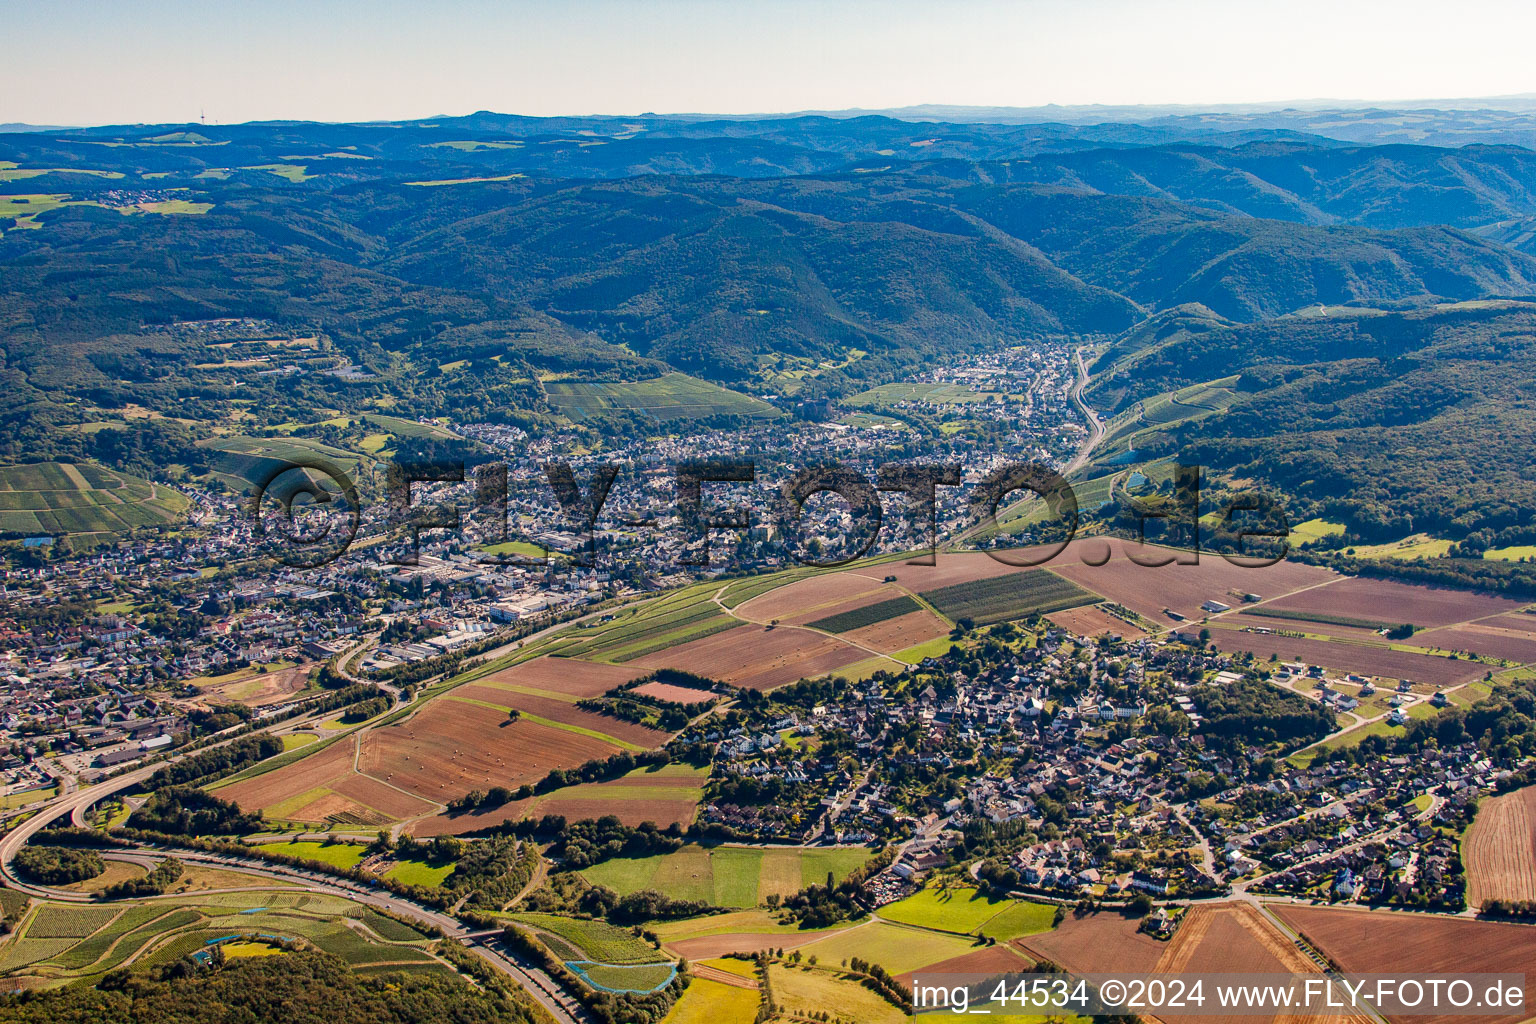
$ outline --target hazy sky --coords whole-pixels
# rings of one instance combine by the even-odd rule
[[[552,0],[546,3],[361,0],[118,0],[2,0],[7,43],[0,67],[0,122],[75,124],[190,121],[205,110],[210,123],[280,118],[328,120],[395,119],[488,110],[522,113],[759,112],[923,104],[1231,103],[1327,97],[1378,99],[1485,96],[1536,91],[1531,46],[1536,34],[1536,3],[1531,0],[1218,0],[943,0],[867,2],[844,0]]]

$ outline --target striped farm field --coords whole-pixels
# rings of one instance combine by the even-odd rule
[[[623,895],[648,889],[664,892],[676,898],[697,900],[719,906],[749,908],[762,904],[770,895],[789,896],[812,884],[824,884],[829,873],[839,882],[871,856],[865,848],[768,848],[727,846],[705,847],[691,844],[671,853],[649,857],[610,859],[583,870],[582,874],[591,884],[607,886]]]
[[[1536,901],[1536,787],[1525,788],[1487,798],[1479,805],[1476,816],[1463,841],[1462,855],[1468,874],[1467,902],[1478,908],[1493,898],[1510,901]]]
[[[181,521],[189,504],[183,495],[167,487],[96,465],[50,462],[0,467],[0,531],[20,533],[61,535],[122,534],[140,527],[156,526]]]

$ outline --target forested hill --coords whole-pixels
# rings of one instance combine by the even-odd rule
[[[1161,308],[1192,301],[1242,322],[1279,316],[1313,304],[1422,302],[1536,294],[1536,257],[1444,226],[1383,230],[1259,219],[1164,198],[1110,195],[1057,185],[976,183],[928,174],[921,167],[878,173],[773,178],[645,177],[598,183],[521,179],[428,186],[400,183],[274,185],[209,179],[166,202],[205,204],[196,215],[104,209],[118,179],[107,179],[0,238],[7,280],[0,313],[10,364],[40,382],[15,356],[41,336],[90,339],[136,331],[141,325],[226,316],[256,316],[315,325],[338,338],[359,359],[369,345],[393,353],[442,341],[479,346],[489,337],[500,352],[539,365],[568,360],[566,341],[628,362],[634,352],[716,380],[745,383],[764,362],[783,357],[841,361],[854,349],[908,365],[917,358],[1045,334],[1115,334]],[[55,344],[35,357],[47,360],[71,355]],[[9,189],[40,187],[25,177],[5,183]]]
[[[1094,404],[1133,417],[1157,396],[1217,378],[1228,382],[1233,396],[1223,413],[1140,434],[1135,442],[1141,456],[1174,455],[1232,477],[1262,482],[1314,506],[1314,512],[1345,523],[1365,539],[1384,541],[1419,531],[1460,539],[1479,532],[1488,540],[1529,536],[1536,499],[1529,458],[1536,437],[1536,303],[1473,303],[1403,313],[1344,309],[1247,325],[1228,323],[1192,307],[1161,319],[1153,329],[1127,334],[1098,361]]]
[[[1144,437],[1143,447],[1278,484],[1317,503],[1351,503],[1350,523],[1374,536],[1413,522],[1457,536],[1511,522],[1522,502],[1529,309],[1485,305],[1536,297],[1536,151],[1509,145],[1371,146],[1241,122],[1077,125],[916,122],[883,117],[720,120],[653,117],[549,119],[483,114],[427,122],[113,128],[0,135],[0,459],[90,459],[143,475],[170,464],[203,475],[211,422],[247,430],[324,421],[350,406],[538,429],[573,426],[542,385],[551,375],[608,382],[655,381],[676,370],[790,407],[836,411],[839,400],[957,355],[1062,335],[1105,346],[1092,398],[1113,414],[1191,383],[1240,376],[1231,404]],[[780,411],[717,389],[716,421],[726,424]],[[1390,447],[1406,438],[1420,447],[1413,465],[1391,461]],[[1499,433],[1476,466],[1463,460],[1491,427]],[[248,325],[231,341],[209,326],[228,317]]]

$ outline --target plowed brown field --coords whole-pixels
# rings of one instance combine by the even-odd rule
[[[1394,650],[1344,641],[1332,641],[1261,634],[1221,628],[1211,628],[1211,642],[1219,649],[1225,651],[1248,651],[1265,660],[1275,653],[1283,660],[1298,659],[1310,665],[1320,665],[1340,671],[1393,679],[1406,679],[1435,686],[1444,686],[1479,678],[1488,670],[1488,666],[1477,662]]]
[[[836,639],[810,631],[791,627],[762,627],[748,626],[698,640],[633,661],[629,665],[645,669],[676,668],[754,690],[768,690],[807,677],[816,676],[869,657],[868,652]]]
[[[1479,807],[1473,824],[1466,834],[1463,849],[1468,875],[1468,902],[1476,907],[1493,898],[1522,901],[1536,900],[1536,787],[1527,787],[1485,800]]]
[[[1275,905],[1273,911],[1348,973],[1410,975],[1442,977],[1454,973],[1524,973],[1527,977],[1526,1008],[1536,994],[1536,927],[1400,912]],[[1444,1016],[1402,1016],[1393,1024],[1513,1024],[1530,1016],[1529,1009],[1514,1015]]]
[[[1393,623],[1411,623],[1422,629],[1452,624],[1513,611],[1521,606],[1519,601],[1466,591],[1420,586],[1362,577],[1339,580],[1327,586],[1273,601],[1265,606],[1285,610],[1300,610]]]

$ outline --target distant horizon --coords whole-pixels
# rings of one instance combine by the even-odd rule
[[[62,0],[54,5],[19,5],[6,20],[14,39],[25,40],[0,68],[0,122],[74,127],[128,124],[244,123],[283,120],[341,123],[416,120],[454,110],[518,110],[533,116],[599,116],[592,111],[814,111],[899,110],[918,106],[1023,108],[1172,107],[1195,109],[1333,101],[1263,98],[1376,96],[1373,106],[1425,101],[1423,97],[1516,97],[1534,91],[1525,41],[1536,35],[1536,5],[1510,0],[1466,0],[1453,19],[1431,0],[1296,0],[1284,10],[1212,0],[963,0],[939,8],[912,0],[651,0],[574,0],[558,6],[523,0],[455,0],[425,12],[400,0],[264,0],[231,6],[164,0],[125,5],[98,0]]]
[[[440,119],[450,120],[484,114],[535,119],[592,119],[647,118],[682,120],[764,120],[809,117],[848,118],[864,116],[884,116],[899,120],[944,121],[943,112],[962,115],[962,121],[979,121],[985,112],[1020,118],[1039,112],[1145,112],[1149,115],[1172,116],[1212,113],[1352,112],[1370,110],[1489,110],[1512,113],[1536,110],[1536,91],[1495,96],[1427,97],[1394,100],[1320,97],[1248,102],[1194,103],[1108,103],[1016,105],[920,103],[896,107],[813,108],[778,111],[648,111],[532,113],[483,106],[461,113],[442,112],[416,117],[334,120],[311,117],[270,117],[243,121],[147,120],[70,124],[17,121],[0,122],[0,131],[64,131],[143,126],[196,125],[227,127],[282,123],[352,125],[409,123]]]

